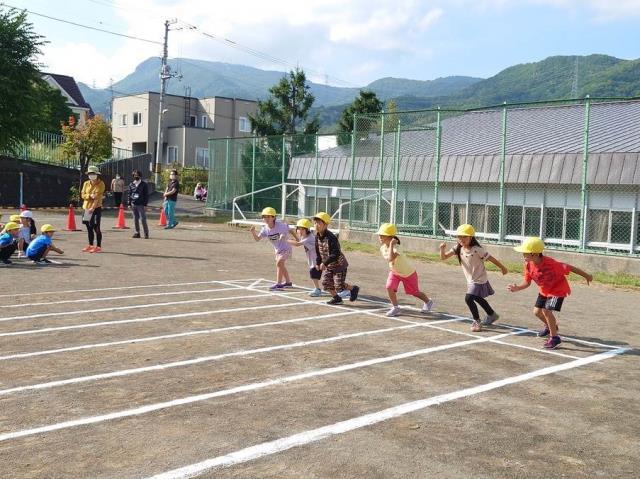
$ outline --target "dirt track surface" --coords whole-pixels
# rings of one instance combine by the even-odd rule
[[[560,314],[561,347],[552,353],[541,350],[542,341],[530,332],[540,326],[531,313],[536,289],[510,294],[505,286],[521,278],[489,273],[496,294],[489,300],[501,317],[498,326],[471,334],[463,297],[466,289],[460,269],[442,264],[416,263],[422,288],[436,300],[436,310],[428,316],[407,308],[398,319],[384,317],[386,266],[381,257],[349,252],[349,281],[360,285],[363,299],[334,308],[305,294],[310,284],[303,252],[297,249],[288,267],[298,288],[270,294],[274,270],[271,246],[253,241],[247,231],[222,225],[183,223],[169,232],[153,226],[150,240],[131,239],[132,230],[112,230],[113,218],[104,218],[103,254],[84,254],[85,232],[57,233],[53,240],[66,254],[50,257],[64,264],[41,267],[17,260],[14,266],[1,268],[0,357],[0,462],[3,478],[144,478],[194,465],[167,477],[243,478],[636,478],[640,469],[638,331],[639,292],[576,283]],[[379,412],[424,399],[422,406],[383,418]],[[335,424],[367,416],[371,421],[341,430]],[[63,224],[64,217],[39,215],[38,223]],[[419,306],[418,302],[400,293],[402,306]]]

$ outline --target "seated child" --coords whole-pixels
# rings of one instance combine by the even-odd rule
[[[49,224],[44,224],[41,229],[42,234],[35,238],[30,244],[26,252],[28,258],[32,260],[36,264],[48,264],[53,263],[46,258],[46,257],[50,251],[54,251],[59,254],[64,254],[63,250],[54,246],[51,239],[55,231],[54,227]]]

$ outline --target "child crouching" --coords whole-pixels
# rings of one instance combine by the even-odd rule
[[[64,254],[63,250],[54,246],[52,242],[52,237],[56,229],[51,224],[46,224],[41,227],[42,234],[35,238],[29,245],[26,251],[27,257],[32,260],[36,264],[49,264],[53,262],[46,258],[51,250],[59,254]]]

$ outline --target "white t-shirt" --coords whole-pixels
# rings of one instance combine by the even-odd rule
[[[315,235],[313,232],[309,232],[309,234],[305,237],[300,239],[300,242],[304,248],[305,252],[308,262],[310,268],[314,268],[316,265],[316,259],[317,257],[315,247]]]
[[[462,247],[460,251],[460,256],[461,264],[467,283],[483,284],[487,282],[488,280],[486,269],[484,263],[490,256],[488,252],[481,246],[473,246],[468,250]],[[449,251],[455,254],[455,249],[453,248]]]

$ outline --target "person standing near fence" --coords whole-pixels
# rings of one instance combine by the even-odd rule
[[[123,194],[125,187],[125,182],[123,178],[122,178],[120,174],[116,174],[115,178],[111,181],[111,190],[114,195],[114,206],[119,207],[122,203]]]
[[[89,245],[82,249],[83,252],[98,253],[102,251],[101,245],[102,245],[101,221],[102,205],[105,188],[104,182],[99,178],[100,172],[96,166],[89,166],[87,172],[88,180],[84,182],[81,192],[81,197],[83,200],[83,206],[84,212],[82,220],[87,229]],[[94,238],[96,242],[96,246],[94,246]]]
[[[148,202],[149,195],[148,190],[148,186],[146,182],[142,180],[142,173],[138,170],[134,170],[132,174],[133,175],[133,179],[128,188],[128,198],[129,206],[132,210],[134,215],[135,235],[134,233],[133,238],[140,238],[140,220],[141,220],[145,239],[149,239],[149,232],[146,215],[146,209]]]
[[[164,201],[163,206],[167,220],[167,225],[164,229],[170,229],[174,228],[179,224],[175,217],[175,207],[177,202],[179,189],[178,172],[176,169],[170,171],[170,180],[164,194]]]

